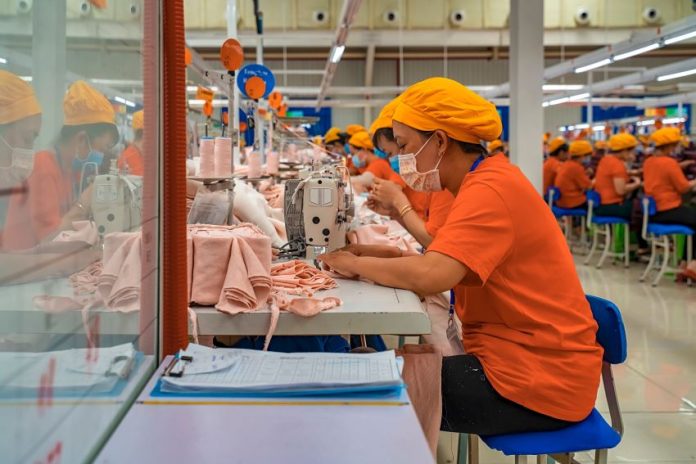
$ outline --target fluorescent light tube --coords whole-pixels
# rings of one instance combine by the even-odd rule
[[[601,67],[602,67],[611,63],[612,62],[611,58],[607,58],[600,61],[591,64],[576,68],[574,72],[577,73],[581,73]]]
[[[665,45],[669,45],[685,40],[695,37],[696,37],[696,31],[693,31],[686,33],[663,40]]]
[[[574,130],[575,128],[575,126],[571,125],[566,128],[570,131]]]
[[[542,107],[545,108],[549,106],[549,102],[545,101],[543,102],[542,103]]]
[[[20,78],[26,82],[31,82],[33,81],[33,77],[31,76],[20,76]]]
[[[648,120],[638,121],[637,124],[639,126],[645,126],[652,125],[656,122],[655,121],[654,119],[652,119]]]
[[[593,131],[601,131],[605,130],[606,125],[598,125],[593,127]]]
[[[559,129],[560,132],[565,132],[566,130],[566,126],[560,126]]]
[[[660,48],[660,43],[653,43],[653,44],[629,51],[624,53],[618,54],[613,57],[614,61],[619,61],[625,59],[644,53]]]
[[[345,45],[342,45],[338,46],[334,46],[331,53],[330,59],[331,63],[338,63],[341,59],[342,56],[345,49]]]
[[[674,118],[669,118],[663,119],[663,123],[666,124],[673,124],[680,123],[685,121],[685,118],[681,117],[672,117]]]
[[[590,93],[582,93],[580,94],[574,95],[569,97],[569,101],[575,101],[582,100],[586,99],[590,97]]]
[[[696,69],[692,69],[690,70],[659,76],[656,81],[664,81],[683,77],[691,75],[696,74]]]
[[[131,101],[126,99],[119,96],[117,96],[113,98],[116,101],[130,107],[135,107],[136,105],[135,103]]]
[[[551,106],[560,104],[568,102],[570,100],[569,97],[562,97],[564,98],[560,98],[553,100],[552,100],[547,103]]]
[[[581,123],[583,124],[579,124],[575,125],[575,129],[585,129],[589,128],[589,124],[585,123]]]
[[[0,64],[5,64],[7,63],[7,59],[0,57]]]
[[[566,84],[543,84],[543,91],[561,91],[574,90],[578,90],[582,89],[585,85],[576,84],[578,85]]]

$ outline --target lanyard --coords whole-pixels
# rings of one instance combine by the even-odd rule
[[[449,316],[449,324],[453,323],[453,319],[455,311],[455,294],[454,289],[451,289],[450,292]],[[469,173],[475,171],[484,159],[484,155],[480,155],[475,161],[470,168]]]

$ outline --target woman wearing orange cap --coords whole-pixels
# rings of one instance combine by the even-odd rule
[[[644,188],[646,195],[652,196],[655,200],[657,212],[651,220],[658,223],[687,225],[696,231],[696,209],[683,204],[682,195],[696,188],[696,179],[689,181],[684,174],[679,164],[673,156],[674,151],[681,138],[679,128],[665,127],[652,133],[650,139],[655,147],[653,155],[645,161],[643,169]]]
[[[561,165],[567,159],[568,151],[568,145],[566,141],[563,137],[557,137],[549,143],[548,148],[549,151],[548,156],[543,165],[543,191],[545,195],[549,188],[555,185],[556,176]]]
[[[344,146],[346,142],[347,134],[341,132],[339,128],[333,127],[328,130],[324,136],[324,147],[329,151],[336,155],[345,156],[344,150]]]
[[[132,119],[132,129],[134,132],[134,137],[133,141],[122,153],[118,160],[118,167],[120,172],[126,172],[131,175],[144,176],[144,161],[142,152],[143,146],[144,112],[141,110],[134,113]]]
[[[372,185],[375,179],[380,179],[387,180],[393,175],[393,171],[387,161],[374,153],[374,146],[368,132],[359,132],[349,138],[348,142],[352,155],[351,159],[353,167],[364,170],[359,176],[355,176],[351,178],[352,182],[364,185],[368,187]]]
[[[455,81],[443,78],[431,78],[413,85],[402,94],[393,118],[393,129],[400,152],[401,175],[412,189],[428,191],[449,190],[456,198],[446,221],[424,255],[393,258],[360,257],[344,251],[327,254],[321,258],[327,266],[349,275],[357,275],[382,285],[411,290],[424,296],[454,288],[456,310],[463,325],[463,345],[467,354],[443,358],[442,376],[443,430],[481,434],[494,434],[557,429],[585,419],[594,407],[602,363],[602,350],[596,341],[596,325],[578,278],[570,251],[551,211],[521,171],[499,155],[489,157],[480,142],[495,140],[503,129],[495,106]],[[540,260],[539,255],[553,258]]]
[[[28,192],[12,196],[9,207],[3,245],[6,249],[15,250],[30,248],[60,231],[72,228],[72,222],[87,217],[91,196],[88,186],[87,174],[96,175],[94,166],[99,167],[106,153],[111,149],[118,139],[118,131],[114,121],[115,114],[112,106],[103,95],[83,81],[77,81],[71,85],[64,99],[64,123],[54,150],[36,153],[34,169],[28,180]]]
[[[635,149],[639,141],[633,136],[627,133],[621,133],[612,136],[608,143],[609,152],[599,162],[595,178],[595,187],[601,198],[601,205],[595,208],[595,213],[600,216],[609,216],[630,219],[632,212],[632,200],[628,199],[630,194],[640,188],[641,182],[639,178],[630,178],[625,164],[632,162],[635,158]]]
[[[578,140],[571,143],[568,152],[571,158],[561,165],[557,173],[555,181],[555,185],[560,191],[560,198],[556,201],[557,205],[563,208],[583,209],[587,207],[587,201],[585,191],[592,186],[592,182],[586,172],[586,165],[593,150],[591,144],[585,140]]]

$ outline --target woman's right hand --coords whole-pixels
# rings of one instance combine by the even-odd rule
[[[409,203],[408,199],[399,185],[393,182],[375,178],[370,197],[385,207],[391,210],[396,209],[400,206]]]
[[[375,199],[371,197],[369,197],[366,204],[369,209],[380,215],[385,216],[391,217],[393,214],[393,210],[386,208],[383,204],[379,202]]]

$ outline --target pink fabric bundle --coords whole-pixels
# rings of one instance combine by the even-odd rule
[[[215,140],[212,138],[201,138],[199,150],[200,158],[200,168],[199,173],[200,177],[208,178],[215,176],[215,159],[214,155],[215,145]]]
[[[270,268],[272,255],[270,238],[263,234],[257,227],[249,224],[233,226],[189,225],[190,251],[187,242],[188,270],[190,277],[190,301],[203,305],[215,305],[218,310],[231,314],[253,311],[266,303],[271,290]]]
[[[32,301],[35,307],[49,313],[54,314],[71,311],[81,310],[84,306],[72,298],[60,296],[40,295],[33,297]]]
[[[324,272],[311,266],[305,262],[297,260],[293,260],[273,265],[271,269],[271,274],[274,289],[280,290],[289,294],[298,295],[312,296],[316,291],[332,289],[337,287],[337,283],[334,279]]]
[[[271,208],[284,208],[284,193],[285,189],[283,185],[278,184],[272,185],[269,183],[261,183],[259,190],[263,195],[266,200]]]
[[[103,269],[98,281],[97,291],[108,308],[124,312],[140,310],[141,262],[141,232],[118,232],[109,234],[105,237],[104,246]]]
[[[93,246],[99,241],[98,232],[95,223],[88,221],[76,221],[72,224],[74,230],[69,230],[61,231],[53,240],[53,242],[83,242]]]
[[[419,244],[395,221],[390,221],[386,224],[373,224],[362,226],[348,233],[347,237],[351,244],[366,244],[396,246],[405,252],[418,253]]]
[[[70,283],[73,288],[73,292],[77,296],[83,295],[87,296],[96,294],[98,284],[103,268],[103,263],[99,261],[92,264],[83,270],[71,275],[69,279]]]

